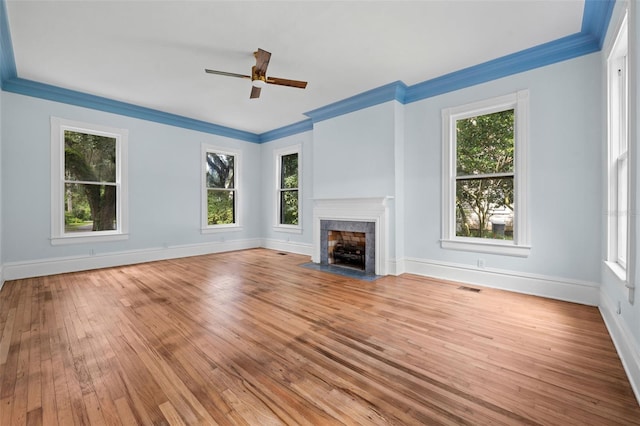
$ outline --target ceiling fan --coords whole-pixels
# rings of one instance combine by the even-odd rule
[[[252,75],[247,75],[215,70],[205,69],[206,73],[249,79],[252,81],[252,88],[250,98],[258,98],[262,88],[269,84],[293,87],[302,89],[306,88],[307,82],[273,77],[267,77],[266,72],[271,55],[271,53],[259,48],[254,54],[256,61],[256,65],[252,66]]]

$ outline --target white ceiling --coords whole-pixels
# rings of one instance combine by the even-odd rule
[[[306,112],[398,80],[410,85],[579,32],[581,28],[584,0],[316,1],[57,1],[7,0],[7,9],[17,71],[19,77],[259,134],[303,120]],[[310,82],[306,90],[268,85],[259,99],[249,99],[250,80],[205,74],[204,67],[249,75],[254,62],[253,53],[259,47],[272,53],[267,75]]]

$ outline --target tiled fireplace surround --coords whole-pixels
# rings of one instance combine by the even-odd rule
[[[388,243],[388,208],[387,203],[390,197],[373,197],[366,198],[315,199],[313,214],[313,249],[312,262],[328,265],[328,231],[332,230],[341,231],[362,232],[366,234],[365,274],[387,275]]]

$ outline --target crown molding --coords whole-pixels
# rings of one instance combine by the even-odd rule
[[[328,119],[389,101],[395,100],[403,103],[407,87],[402,81],[397,81],[359,94],[354,96],[325,106],[305,113],[314,123]]]
[[[598,49],[602,48],[613,11],[615,3],[615,0],[585,0],[585,4],[581,29],[582,34],[593,36],[597,41]]]
[[[313,121],[310,119],[305,119],[305,120],[285,126],[263,133],[259,135],[260,143],[264,143],[283,138],[289,136],[313,130]]]
[[[183,128],[254,143],[260,143],[260,137],[256,134],[190,118],[101,97],[20,78],[13,78],[4,82],[2,89],[5,91],[48,100],[92,109]]]
[[[598,51],[599,50],[597,40],[592,36],[578,33],[554,41],[470,67],[410,86],[407,90],[404,103],[409,103],[483,83],[566,60]]]

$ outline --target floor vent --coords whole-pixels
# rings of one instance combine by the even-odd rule
[[[478,293],[482,290],[481,289],[469,287],[467,286],[461,286],[457,288],[461,290],[468,291]]]

